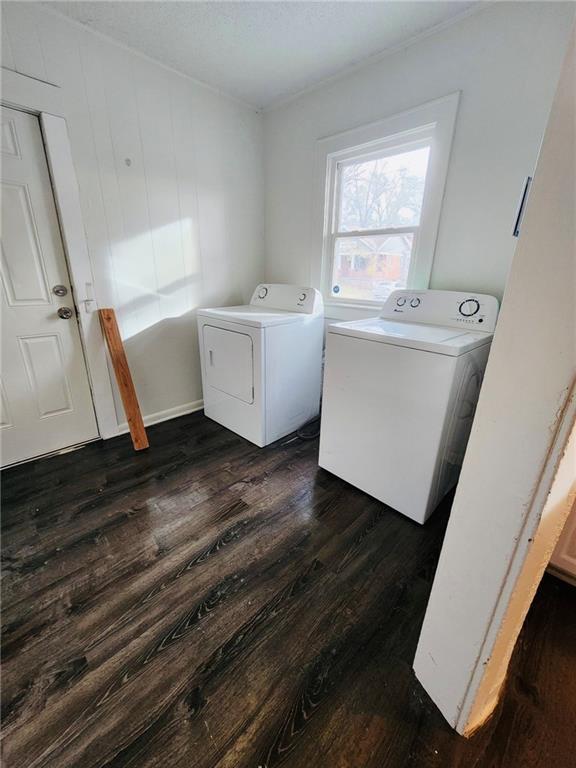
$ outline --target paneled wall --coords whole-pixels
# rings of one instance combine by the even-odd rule
[[[251,109],[33,4],[8,2],[2,5],[2,66],[61,86],[80,192],[82,208],[99,304],[115,306],[144,414],[156,419],[191,409],[202,397],[194,311],[197,307],[244,301],[263,274],[262,147],[261,116]],[[121,405],[117,406],[119,424],[124,421]]]

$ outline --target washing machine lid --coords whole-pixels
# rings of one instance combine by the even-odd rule
[[[490,342],[493,334],[489,333],[461,330],[457,328],[386,320],[378,317],[363,320],[331,324],[328,328],[328,333],[348,336],[392,345],[405,347],[452,356],[457,356]]]
[[[214,321],[221,320],[230,323],[261,328],[292,323],[305,322],[310,315],[249,305],[231,307],[198,309],[198,318],[208,318]]]

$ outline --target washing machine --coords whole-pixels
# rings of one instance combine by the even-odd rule
[[[313,288],[281,284],[261,284],[256,287],[249,305],[198,310],[198,327],[205,415],[257,445],[262,447],[297,429],[318,415],[321,391],[324,320],[322,296]]]
[[[319,463],[324,468],[419,523],[424,523],[441,500],[457,481],[473,419],[498,313],[498,301],[493,296],[434,290],[420,291],[396,290],[388,298],[379,317],[329,325],[327,332]]]

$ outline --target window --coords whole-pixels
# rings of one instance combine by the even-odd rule
[[[332,245],[331,296],[356,301],[384,301],[393,289],[407,286],[411,257],[417,241],[430,151],[430,144],[421,146],[382,152],[368,158],[357,158],[337,163],[336,196]]]
[[[356,305],[381,305],[394,289],[404,287],[423,288],[428,287],[458,98],[457,94],[373,125],[321,141],[321,167],[326,168],[321,279],[324,296],[328,303]],[[355,138],[372,140],[353,143]]]

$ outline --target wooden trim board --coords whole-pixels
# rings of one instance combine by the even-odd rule
[[[114,309],[108,308],[100,308],[98,312],[102,329],[107,345],[124,407],[126,417],[135,450],[142,450],[149,447],[148,440],[135,389],[118,326]]]

